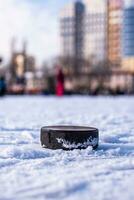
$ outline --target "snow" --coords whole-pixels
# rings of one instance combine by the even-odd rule
[[[86,142],[82,143],[77,143],[79,144],[73,143],[71,143],[64,139],[58,138],[57,139],[58,143],[63,145],[62,146],[62,147],[70,150],[72,149],[85,148],[90,147],[88,146],[96,147],[98,143],[98,139],[96,138],[93,139],[91,136]]]
[[[134,199],[134,191],[133,187],[134,179],[134,97],[82,97],[78,96],[61,98],[51,97],[31,97],[28,96],[24,97],[6,97],[0,99],[0,200],[45,200],[58,200],[62,199],[69,200],[111,200],[115,199],[122,200],[130,200]],[[89,125],[100,129],[100,144],[98,150],[93,152],[90,146],[85,150],[64,151],[59,149],[55,151],[41,148],[40,141],[40,127],[47,125],[58,125],[60,124]]]

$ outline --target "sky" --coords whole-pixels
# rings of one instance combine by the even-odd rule
[[[0,56],[3,56],[6,61],[10,59],[11,45],[11,39],[16,37],[16,50],[22,50],[22,44],[21,46],[23,40],[27,40],[28,44],[28,50],[29,54],[36,56],[38,62],[42,62],[42,61],[50,58],[59,54],[59,26],[58,21],[60,8],[61,9],[66,3],[74,1],[72,0],[0,0]]]

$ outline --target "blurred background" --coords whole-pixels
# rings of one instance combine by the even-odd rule
[[[65,0],[40,0],[36,1],[26,0],[5,0],[0,2],[0,23],[1,27],[0,36],[0,95],[11,94],[42,94],[46,95],[53,94],[57,94],[58,96],[76,94],[81,94],[97,95],[101,94],[106,95],[134,94],[134,0],[85,0],[81,1]]]

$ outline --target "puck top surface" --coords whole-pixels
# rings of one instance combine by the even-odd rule
[[[62,132],[60,131],[71,132],[77,132],[75,131],[80,132],[93,132],[91,131],[95,132],[93,131],[98,131],[98,129],[92,127],[88,127],[84,126],[86,127],[82,126],[45,126],[47,127],[42,127],[42,131],[45,130],[43,131],[48,130],[55,131]]]

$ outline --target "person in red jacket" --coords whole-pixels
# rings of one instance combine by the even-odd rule
[[[64,94],[64,74],[61,68],[58,68],[57,74],[56,77],[56,95],[59,96],[63,96]]]

